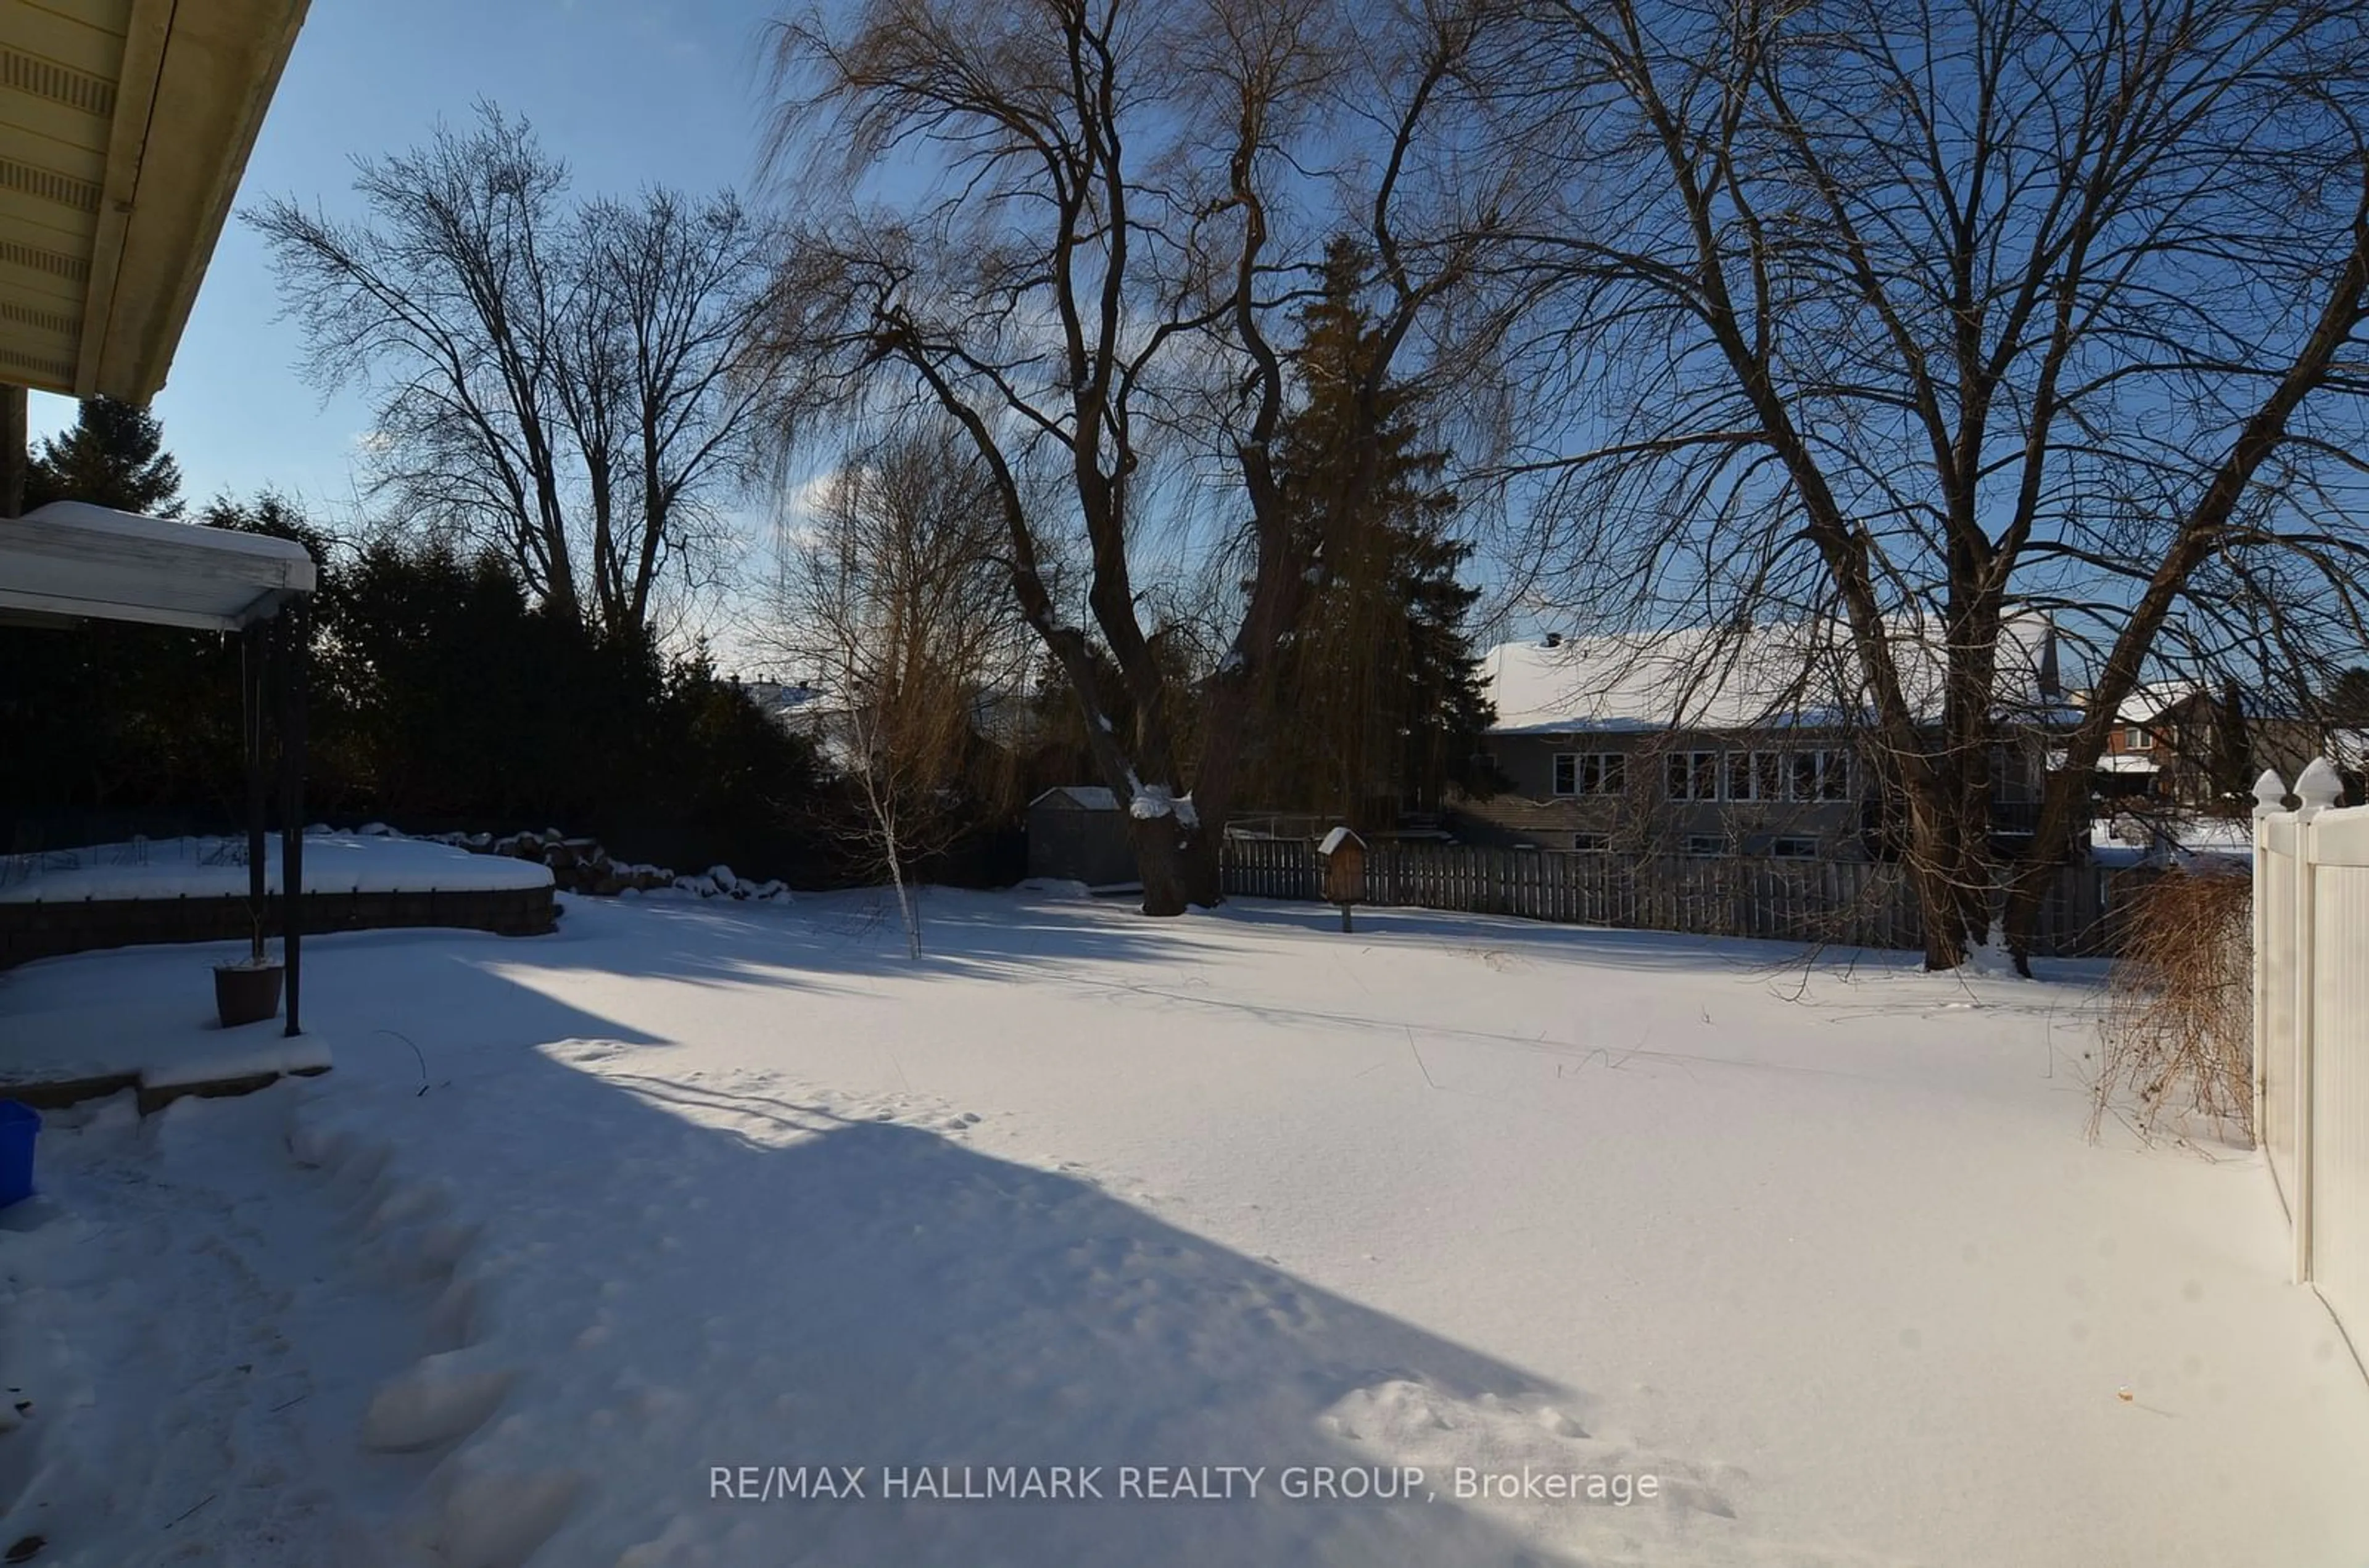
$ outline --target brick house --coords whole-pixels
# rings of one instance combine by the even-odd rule
[[[2327,751],[2341,761],[2358,748],[2347,746],[2348,732],[2327,733],[2318,722],[2258,695],[2189,683],[2144,687],[2123,703],[2099,765],[2098,794],[2115,798],[2138,798],[2185,808],[2251,804],[2246,791],[2263,770],[2273,769],[2290,782],[2312,758]]]
[[[1491,799],[1459,799],[1448,823],[1464,840],[1579,853],[1615,852],[1861,860],[1881,854],[1887,817],[1849,648],[1832,625],[1679,630],[1650,635],[1547,637],[1493,647],[1484,664],[1500,718],[1485,738],[1492,761],[1512,786]],[[2057,686],[2054,631],[2043,616],[2014,616],[2001,643],[2002,740],[1994,756],[1995,825],[2003,838],[2029,826],[2052,732],[2073,720]],[[1912,701],[1938,711],[1940,660],[1902,638]]]

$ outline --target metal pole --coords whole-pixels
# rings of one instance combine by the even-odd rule
[[[268,656],[267,627],[262,622],[250,622],[241,632],[241,679],[245,757],[247,788],[247,846],[251,956],[258,960],[263,956],[264,931],[268,909],[266,826],[268,790],[264,738],[265,669]]]
[[[283,803],[282,890],[282,935],[287,1009],[286,1036],[300,1035],[303,815],[303,788],[305,752],[304,711],[307,658],[305,605],[300,600],[284,608],[276,621],[281,662],[280,740]]]

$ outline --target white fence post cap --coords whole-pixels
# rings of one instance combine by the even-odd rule
[[[2342,796],[2343,787],[2340,775],[2325,757],[2313,760],[2304,770],[2295,783],[2295,792],[2304,807],[2323,810],[2337,804]]]
[[[2286,785],[2275,769],[2267,769],[2256,779],[2252,791],[2258,813],[2277,811],[2283,808],[2287,793]]]

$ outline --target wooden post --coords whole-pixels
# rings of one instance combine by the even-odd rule
[[[262,958],[263,933],[268,908],[266,826],[268,789],[264,738],[265,667],[268,651],[266,623],[251,622],[241,632],[241,680],[244,753],[247,777],[247,844],[251,957]]]
[[[280,740],[283,797],[282,898],[282,934],[286,1002],[285,1036],[301,1034],[301,941],[303,920],[303,775],[305,763],[304,708],[308,655],[305,608],[300,601],[282,609],[276,622],[281,665]]]

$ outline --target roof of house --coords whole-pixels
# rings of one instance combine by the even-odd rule
[[[1833,727],[1863,722],[1871,712],[1846,628],[1829,620],[1736,628],[1690,627],[1651,633],[1556,638],[1502,644],[1489,650],[1483,664],[1499,716],[1491,733],[1503,735],[1652,731],[1671,728]],[[2044,615],[2010,615],[2003,626],[2000,650],[2002,708],[2039,718],[2063,713],[2063,699],[2047,691],[2043,672],[2052,661],[2053,629]],[[1938,716],[1943,666],[1938,639],[1906,635],[1914,623],[1895,624],[1894,645],[1911,704],[1920,717]]]
[[[2192,680],[2148,683],[2136,688],[2117,705],[2117,722],[2127,725],[2145,725],[2159,721],[2169,710],[2201,698],[2219,704],[2226,688],[2222,684]],[[2241,688],[2237,696],[2245,715],[2251,718],[2300,719],[2307,716],[2295,702],[2288,697],[2274,697],[2258,691]]]
[[[1093,811],[1116,811],[1119,806],[1112,790],[1103,786],[1071,785],[1051,787],[1030,802],[1031,807],[1045,805]]]
[[[305,0],[80,0],[73,6],[0,0],[0,52],[7,55],[6,115],[0,115],[0,162],[7,170],[0,226],[8,268],[8,311],[0,320],[0,379],[49,392],[145,402],[161,386],[306,7]]]

